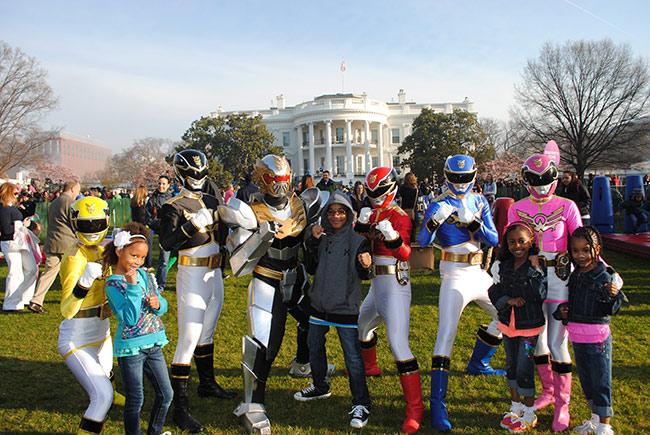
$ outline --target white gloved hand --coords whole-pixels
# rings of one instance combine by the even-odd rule
[[[213,224],[214,221],[212,213],[206,208],[202,208],[192,217],[191,222],[196,228],[201,229],[209,225]]]
[[[377,228],[382,234],[386,240],[395,240],[399,237],[399,233],[394,230],[390,221],[388,220],[383,220],[377,224]]]
[[[433,215],[433,220],[438,223],[442,223],[455,211],[455,207],[450,204],[446,202],[441,202],[439,207],[437,211]]]
[[[78,281],[78,285],[88,290],[92,285],[94,281],[102,275],[102,265],[98,263],[94,262],[88,262],[85,267],[82,275]]]
[[[468,224],[472,222],[475,218],[474,214],[469,208],[464,206],[465,207],[458,208],[457,211],[458,217],[460,222],[463,223]]]
[[[372,213],[372,209],[368,207],[364,207],[360,210],[359,215],[357,221],[362,224],[366,224],[369,223],[370,217]]]

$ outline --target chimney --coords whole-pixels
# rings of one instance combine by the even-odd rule
[[[277,103],[277,108],[280,109],[284,109],[285,107],[285,100],[283,94],[280,94],[280,95],[276,97]]]
[[[402,105],[406,103],[406,95],[403,89],[400,89],[398,93],[398,101],[400,105]]]

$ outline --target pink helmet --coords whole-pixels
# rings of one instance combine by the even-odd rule
[[[556,163],[548,156],[539,154],[531,156],[527,159],[522,167],[522,176],[525,182],[527,188],[531,196],[538,199],[548,198],[553,195],[556,188],[559,172]]]

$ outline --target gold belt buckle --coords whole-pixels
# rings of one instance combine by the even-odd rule
[[[210,269],[215,269],[220,267],[221,265],[221,254],[214,254],[208,257],[208,263],[207,267]]]
[[[468,255],[468,264],[471,265],[481,265],[482,263],[482,258],[483,252],[479,250],[480,251],[470,252]]]

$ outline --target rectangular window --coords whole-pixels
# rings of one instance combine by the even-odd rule
[[[398,156],[393,156],[393,166],[394,168],[398,168],[400,164],[400,157]]]
[[[341,127],[337,127],[335,130],[335,139],[336,143],[343,143],[344,139],[343,128]]]
[[[309,146],[309,132],[307,131],[305,131],[301,134],[303,134],[303,145],[305,146]]]
[[[372,157],[372,167],[374,168],[378,167],[378,157]]]
[[[356,143],[361,143],[361,130],[359,129],[355,129],[355,135]]]
[[[324,169],[325,163],[325,159],[326,158],[322,157],[320,159],[320,168],[321,170]]]
[[[395,144],[400,143],[400,132],[398,128],[393,128],[395,129],[391,129],[391,143]]]
[[[341,155],[337,156],[336,157],[336,168],[335,170],[337,175],[345,175],[345,156]]]
[[[378,142],[378,131],[377,129],[373,129],[372,131],[371,129],[371,143],[377,144]]]
[[[322,130],[319,130],[320,143],[323,144],[324,142],[324,130],[320,129]]]
[[[356,173],[359,174],[364,174],[364,156],[362,155],[357,155],[356,164]]]
[[[309,163],[308,159],[304,159],[303,164],[303,173],[306,173],[307,170],[309,170]]]
[[[285,147],[289,147],[290,145],[290,132],[283,132],[283,146]]]

